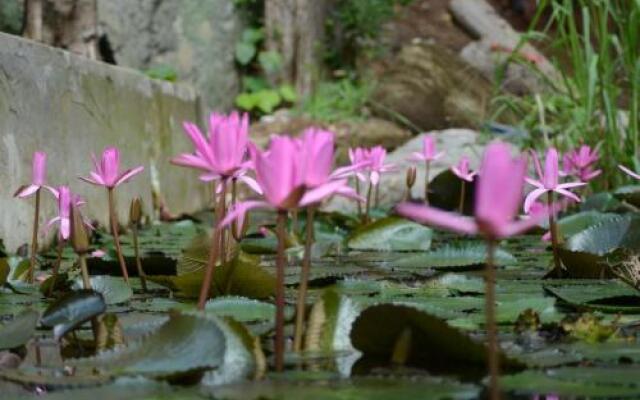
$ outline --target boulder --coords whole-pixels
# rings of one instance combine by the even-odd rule
[[[98,0],[98,12],[100,29],[110,44],[117,64],[132,68],[143,70],[160,66],[168,66],[175,70],[180,81],[188,82],[200,92],[207,109],[224,109],[232,106],[235,96],[239,90],[239,80],[235,67],[234,48],[244,27],[233,0],[192,0],[186,1],[164,0]]]
[[[266,117],[251,127],[251,137],[258,146],[264,147],[268,144],[269,138],[272,134],[287,134],[295,136],[300,134],[306,129],[313,126],[331,130],[336,134],[337,163],[346,163],[348,159],[347,151],[349,147],[368,147],[380,145],[388,149],[394,149],[401,145],[411,138],[411,132],[390,121],[377,118],[372,118],[339,122],[330,124],[317,121],[305,116],[291,116],[286,113],[281,112],[271,116]]]
[[[487,114],[487,108],[492,92],[492,85],[484,76],[447,49],[433,44],[416,43],[405,46],[390,64],[387,70],[383,72],[379,78],[379,84],[373,95],[373,103],[376,114],[389,118],[407,119],[418,130],[423,131],[448,128],[454,126],[477,128]]]

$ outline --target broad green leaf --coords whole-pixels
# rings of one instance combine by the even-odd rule
[[[131,288],[123,279],[123,278],[104,275],[94,276],[90,277],[90,280],[92,288],[95,292],[102,294],[103,298],[107,305],[112,305],[127,302],[133,296],[133,292]],[[82,278],[77,278],[73,286],[74,291],[83,288]]]
[[[263,51],[258,54],[258,60],[261,66],[267,74],[271,74],[276,73],[282,68],[282,59],[281,55],[277,52],[273,51]]]
[[[16,348],[25,345],[30,340],[34,333],[40,316],[38,312],[33,310],[28,309],[17,315],[11,320],[6,322],[0,326],[0,350],[6,350]]]
[[[235,102],[236,106],[246,111],[250,111],[254,109],[257,105],[257,98],[251,93],[241,93],[236,97]]]
[[[397,268],[431,268],[445,270],[462,270],[471,267],[482,268],[486,261],[486,245],[483,243],[465,242],[460,244],[450,245],[448,244],[435,250],[428,252],[403,256],[391,262],[390,266]],[[517,261],[511,254],[501,249],[497,249],[494,260],[496,266],[512,265]]]
[[[619,248],[640,249],[640,219],[627,215],[620,215],[607,218],[569,238],[566,247],[569,251],[590,253],[598,255],[603,255],[611,252]]]
[[[568,281],[551,281],[543,286],[547,291],[570,305],[580,310],[595,310],[603,312],[616,313],[640,313],[640,292],[617,280],[584,280]]]
[[[264,33],[263,29],[249,28],[247,28],[243,30],[242,35],[242,40],[243,42],[252,43],[256,43],[263,39],[264,37]]]
[[[241,322],[269,321],[273,321],[275,317],[275,304],[263,302],[252,299],[236,296],[224,296],[212,299],[207,302],[205,308],[205,312],[221,317],[231,317],[235,320]],[[292,316],[291,309],[289,309],[289,318]]]
[[[500,380],[503,390],[515,393],[534,395],[549,395],[595,399],[624,398],[630,397],[635,398],[640,395],[640,389],[637,378],[640,374],[640,370],[634,367],[569,367],[559,369],[544,371],[533,370],[525,371],[515,375],[505,376]]]
[[[399,217],[388,217],[364,226],[356,230],[348,239],[347,244],[350,249],[361,250],[394,251],[429,250],[433,234],[433,231],[429,228],[419,224]]]
[[[297,95],[295,89],[290,85],[283,85],[279,87],[279,93],[283,100],[292,103],[296,101],[297,99]]]
[[[608,213],[604,213],[596,211],[584,211],[582,212],[576,213],[563,218],[558,221],[557,225],[560,234],[564,237],[570,237],[588,228],[601,222],[617,216],[616,214]]]
[[[281,103],[282,99],[278,91],[269,89],[264,89],[266,90],[261,90],[252,94],[255,98],[255,103],[258,109],[263,112],[268,114],[273,112]]]
[[[477,374],[483,374],[486,367],[486,350],[484,346],[452,327],[442,320],[414,307],[392,304],[380,304],[365,309],[355,320],[350,335],[354,347],[372,361],[389,363],[397,350],[397,346],[403,346],[405,350],[404,359],[406,365],[444,372],[454,373],[464,371]],[[501,355],[503,368],[507,370],[520,367],[520,364]]]
[[[53,328],[54,336],[57,341],[68,332],[79,326],[90,319],[99,315],[106,311],[106,304],[102,295],[91,290],[81,290],[69,293],[50,305],[41,317],[41,325]]]
[[[223,364],[226,344],[225,336],[217,318],[196,313],[192,314],[175,312],[171,314],[169,320],[156,331],[147,336],[124,347],[100,353],[95,357],[67,360],[68,365],[83,368],[95,369],[108,376],[118,376],[125,375],[136,376],[140,375],[158,379],[173,379],[216,368]]]
[[[257,50],[254,44],[246,41],[242,41],[235,44],[235,57],[239,64],[244,66],[249,64],[256,54]]]

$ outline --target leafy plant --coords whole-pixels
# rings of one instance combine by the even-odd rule
[[[616,164],[634,165],[640,138],[640,31],[637,27],[640,22],[640,1],[569,0],[543,1],[538,14],[548,11],[551,16],[548,23],[541,32],[530,31],[526,38],[547,38],[555,55],[551,60],[561,75],[561,80],[552,81],[545,76],[540,77],[548,83],[550,90],[522,97],[508,95],[495,97],[495,103],[498,115],[504,112],[513,112],[521,118],[521,125],[531,132],[529,145],[536,147],[553,144],[563,150],[573,148],[582,142],[592,145],[601,144],[605,187],[620,184],[622,177],[617,171]]]
[[[175,68],[167,65],[159,65],[148,69],[144,71],[144,74],[150,78],[172,82],[176,82],[178,78],[178,74]]]
[[[363,52],[374,50],[381,46],[375,41],[379,36],[383,25],[395,15],[395,6],[408,4],[413,0],[351,0],[339,2],[329,16],[326,26],[328,42],[325,59],[332,68],[354,68],[357,57]]]
[[[358,80],[351,78],[344,78],[336,81],[328,81],[320,82],[314,93],[300,104],[298,111],[307,115],[314,119],[331,123],[339,121],[356,119],[364,117],[368,112],[366,107],[375,86],[371,80],[362,79]]]

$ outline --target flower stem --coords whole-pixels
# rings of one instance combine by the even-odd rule
[[[143,292],[146,293],[147,291],[146,275],[143,269],[139,252],[138,229],[137,224],[133,223],[132,226],[132,234],[134,250],[134,253],[136,261],[136,265]]]
[[[459,212],[460,214],[464,214],[464,204],[466,188],[466,183],[463,179],[461,182],[461,188],[459,206]]]
[[[355,178],[354,176],[355,186],[355,190],[357,195],[360,196],[360,191],[361,193],[360,186],[360,182],[357,176]],[[362,206],[360,202],[361,201],[357,201],[357,211],[359,219],[362,219]]]
[[[549,225],[552,247],[553,258],[554,264],[554,271],[557,275],[561,273],[561,264],[558,249],[559,243],[558,245],[557,227],[554,207],[553,202],[553,194],[550,190],[547,194],[547,202],[549,213]]]
[[[424,196],[425,204],[427,205],[429,204],[429,200],[428,198],[429,194],[430,170],[430,161],[426,161],[425,170],[425,189]]]
[[[62,255],[64,245],[64,241],[60,236],[59,238],[57,248],[57,256],[56,263],[54,264],[51,282],[48,292],[48,296],[52,296],[55,286],[61,263]]]
[[[275,365],[277,373],[283,371],[284,367],[284,308],[285,304],[284,299],[284,279],[285,257],[285,234],[287,215],[285,210],[278,211],[277,220],[276,233],[278,238],[278,242],[276,264],[276,321],[275,346]]]
[[[230,207],[235,207],[236,202],[237,198],[237,180],[236,178],[232,178],[231,191],[231,200]],[[234,219],[234,220],[231,225],[231,230],[232,234],[231,237],[235,237],[234,236],[238,230],[238,225],[237,220]]]
[[[39,222],[40,200],[40,194],[41,190],[39,188],[35,194],[35,206],[33,226],[32,239],[31,246],[30,263],[28,272],[27,277],[27,281],[32,284],[34,280],[34,273],[36,262],[36,258],[38,247],[38,236]]]
[[[86,254],[81,252],[78,256],[78,260],[80,265],[81,273],[83,284],[84,289],[92,289],[92,284],[91,286],[90,278],[86,261]],[[98,333],[98,324],[97,320],[94,316],[91,320],[92,329],[94,337],[94,341],[97,337]]]
[[[303,327],[305,316],[306,299],[311,263],[311,250],[313,242],[313,233],[314,207],[311,206],[307,208],[306,225],[306,232],[303,261],[297,298],[296,311],[296,320],[293,347],[294,345],[294,351],[298,352],[302,350],[302,341]]]
[[[116,212],[115,205],[114,192],[114,188],[108,188],[108,197],[110,220],[111,228],[116,248],[116,251],[123,277],[126,283],[129,284],[129,278],[126,264],[123,256],[120,242],[119,237],[119,231]]]
[[[370,214],[371,202],[373,183],[369,182],[366,199],[365,212],[364,218],[363,221],[364,223],[368,223],[370,219]]]
[[[378,183],[376,186],[375,184],[375,191],[374,200],[375,198],[374,204],[374,208],[379,208],[380,194],[379,190],[380,186]]]
[[[222,181],[221,183],[221,191],[218,204],[215,211],[216,213],[216,217],[214,221],[212,239],[209,253],[209,257],[199,297],[198,306],[198,310],[204,310],[206,302],[209,296],[214,275],[215,266],[218,258],[218,254],[221,249],[220,243],[221,241],[220,230],[217,225],[224,217],[224,200],[226,196],[226,182]]]
[[[496,278],[494,260],[496,244],[494,240],[487,240],[487,254],[485,276],[485,305],[486,325],[488,348],[488,366],[490,379],[489,382],[490,400],[499,400],[499,377],[500,373],[499,358],[499,347],[495,313],[495,282]]]

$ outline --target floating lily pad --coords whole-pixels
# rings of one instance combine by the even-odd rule
[[[635,250],[640,249],[640,218],[635,218],[630,215],[617,215],[602,220],[594,225],[580,232],[569,238],[565,247],[569,250],[575,252],[584,252],[599,255],[604,255],[622,247]]]
[[[237,296],[225,296],[212,299],[207,302],[205,308],[205,312],[221,317],[231,317],[240,322],[266,321],[270,321],[274,320],[275,310],[276,309],[274,304]]]
[[[42,325],[48,327],[52,327],[54,332],[54,337],[58,340],[68,332],[79,326],[90,319],[99,315],[106,311],[106,304],[102,295],[91,290],[82,289],[68,294],[51,304],[43,314],[41,320]]]
[[[405,349],[402,357],[407,365],[414,366],[441,373],[458,373],[463,372],[480,376],[484,375],[486,364],[486,349],[484,345],[474,341],[468,336],[447,324],[444,320],[433,316],[424,311],[406,305],[380,304],[365,309],[356,319],[350,334],[354,347],[361,352],[375,364],[391,362],[400,345]],[[503,365],[506,370],[522,367],[519,363],[501,355]]]
[[[566,303],[580,310],[590,310],[613,313],[640,313],[640,292],[617,280],[601,280],[579,281],[569,281],[551,282],[543,286],[546,290]]]
[[[13,318],[12,320],[0,325],[0,350],[4,350],[16,348],[25,345],[31,338],[34,334],[39,317],[39,312],[32,310],[26,310]]]
[[[275,277],[259,265],[259,258],[240,252],[230,263],[215,267],[211,295],[215,297],[222,295],[233,295],[259,299],[271,297],[275,291]],[[181,261],[183,267],[178,269],[189,271],[175,276],[149,276],[148,280],[155,282],[177,292],[179,296],[190,298],[197,298],[204,278],[204,271],[207,261],[207,255],[190,253]]]
[[[636,207],[640,207],[640,185],[626,185],[628,186],[623,186],[616,189],[613,193],[617,198],[626,202]]]
[[[131,288],[123,279],[123,278],[104,275],[94,276],[90,277],[90,280],[92,288],[95,292],[102,294],[103,298],[107,305],[117,304],[126,302],[133,296],[133,292]],[[78,290],[84,286],[80,277],[74,282],[73,289]]]
[[[218,320],[214,317],[198,314],[176,313],[171,314],[169,320],[156,331],[141,340],[131,343],[124,347],[104,352],[94,357],[80,359],[68,360],[67,364],[72,366],[96,369],[108,376],[137,375],[158,379],[174,379],[213,369],[222,365],[226,348],[225,337]]]
[[[408,255],[399,257],[397,261],[392,262],[391,266],[399,268],[431,268],[445,270],[467,269],[470,267],[482,268],[486,260],[486,245],[482,243],[467,242],[462,244],[454,245],[446,245],[430,252]],[[495,264],[499,266],[515,264],[516,260],[512,255],[501,249],[497,249],[495,256]]]
[[[640,386],[637,378],[640,374],[640,370],[636,367],[568,367],[544,371],[531,370],[522,372],[516,375],[506,376],[501,379],[501,385],[503,390],[521,394],[566,396],[573,397],[581,397],[596,399],[631,397],[636,398],[640,393]]]
[[[388,217],[364,226],[355,231],[348,239],[347,244],[349,248],[359,250],[398,251],[429,250],[433,234],[433,231],[429,228],[419,224],[399,217]]]
[[[570,237],[596,224],[614,217],[618,217],[618,214],[608,213],[604,213],[596,211],[585,211],[570,215],[559,220],[557,224],[559,234],[565,237]]]

